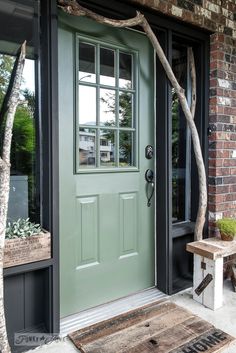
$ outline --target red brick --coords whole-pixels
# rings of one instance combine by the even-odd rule
[[[228,150],[221,150],[211,151],[210,149],[209,153],[209,157],[212,158],[229,158],[230,155]]]
[[[228,185],[210,185],[209,188],[209,193],[215,193],[217,194],[228,193],[230,189],[230,186]]]
[[[209,167],[221,167],[223,164],[223,159],[209,159],[208,162]]]
[[[236,199],[236,194],[234,193],[228,193],[230,194],[226,194],[224,197],[226,202],[231,201],[235,201]]]
[[[223,144],[223,148],[228,149],[236,149],[236,141],[225,141]]]
[[[230,140],[232,141],[236,141],[236,133],[231,133],[230,136]]]
[[[232,175],[236,175],[236,168],[230,168],[230,174]]]
[[[230,193],[235,192],[236,192],[236,183],[235,185],[231,185],[229,191],[230,189]]]
[[[210,56],[210,60],[212,61],[217,60],[224,60],[224,55],[225,55],[223,51],[213,51],[215,52],[211,52]]]
[[[236,166],[236,159],[232,158],[228,159],[224,159],[223,166],[225,167]]]
[[[210,63],[210,70],[215,69],[218,67],[218,61],[216,60],[212,61]]]
[[[212,204],[219,203],[223,203],[225,199],[225,196],[220,194],[215,194],[213,195],[209,195],[208,199],[209,203],[214,203]]]
[[[209,176],[225,176],[230,175],[230,169],[228,168],[209,168]]]
[[[227,176],[223,177],[223,184],[235,184],[236,182],[236,176]]]
[[[232,107],[224,107],[224,114],[229,115],[236,115],[236,108]]]

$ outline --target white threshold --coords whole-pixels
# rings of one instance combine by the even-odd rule
[[[168,296],[156,288],[150,288],[117,300],[83,311],[79,313],[68,316],[60,320],[60,336],[64,337],[64,336],[75,331],[91,325],[111,318],[143,306],[159,300],[166,299],[168,298]]]

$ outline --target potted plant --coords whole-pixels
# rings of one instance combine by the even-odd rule
[[[223,240],[228,241],[232,241],[236,235],[236,219],[230,218],[223,218],[219,220],[217,220],[216,224],[220,232],[221,238]]]
[[[4,268],[47,259],[51,258],[51,237],[50,233],[42,229],[40,225],[30,222],[29,218],[25,219],[20,218],[16,221],[8,223],[6,230],[6,237],[4,253]]]

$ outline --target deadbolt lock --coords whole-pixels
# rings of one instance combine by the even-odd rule
[[[147,145],[145,149],[145,157],[148,159],[152,159],[154,152],[153,146],[151,145]]]

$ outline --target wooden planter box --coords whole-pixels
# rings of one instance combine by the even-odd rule
[[[37,235],[25,238],[6,239],[5,243],[4,256],[4,262],[3,267],[5,268],[24,264],[34,262],[51,258],[51,234],[45,231]]]

